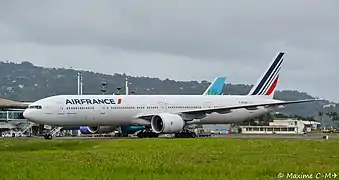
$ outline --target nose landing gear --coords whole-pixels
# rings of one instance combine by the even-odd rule
[[[54,128],[50,130],[47,134],[45,134],[44,138],[50,140],[57,134],[55,133],[57,133],[63,128],[61,127],[54,127]]]
[[[45,134],[44,137],[46,139],[51,140],[53,138],[52,134]]]

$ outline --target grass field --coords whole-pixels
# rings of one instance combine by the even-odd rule
[[[208,180],[223,179],[276,179],[278,172],[305,173],[330,172],[339,174],[339,141],[329,140],[289,140],[267,139],[250,139],[207,138],[203,139],[122,139],[68,140],[16,139],[0,139],[0,179],[6,180],[31,179],[35,180],[42,179],[47,179],[63,180],[67,179],[78,180],[83,179],[96,180],[115,179],[119,180],[132,179],[152,179],[157,180],[166,179],[170,180],[179,179],[185,180],[190,179],[204,179]]]

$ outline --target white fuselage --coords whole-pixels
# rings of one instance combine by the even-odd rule
[[[145,120],[137,118],[143,115],[163,113],[177,113],[189,110],[208,108],[214,108],[231,106],[258,103],[281,102],[281,101],[259,96],[243,96],[233,95],[213,96],[191,95],[102,95],[58,95],[39,100],[31,104],[31,108],[26,109],[23,116],[30,121],[40,124],[63,126],[86,126],[128,125],[138,124],[140,122],[145,122]],[[235,123],[270,112],[273,108],[258,107],[260,108],[255,110],[237,109],[223,114],[215,113],[209,114],[201,119],[197,118],[187,123],[208,124],[224,124]]]

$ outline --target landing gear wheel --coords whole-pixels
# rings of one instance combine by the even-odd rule
[[[53,138],[51,134],[45,134],[44,138],[50,140]]]
[[[122,137],[128,137],[128,133],[124,132],[123,134],[122,132]]]
[[[193,132],[191,135],[191,138],[195,138],[196,136],[197,135]]]
[[[156,138],[160,135],[151,131],[141,131],[137,133],[137,137],[140,138]]]
[[[140,133],[137,133],[137,137],[139,138],[143,138],[144,137],[142,132],[138,132]]]
[[[175,138],[195,138],[196,136],[197,135],[193,132],[185,131],[179,133],[175,133]]]

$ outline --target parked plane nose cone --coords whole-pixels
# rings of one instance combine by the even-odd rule
[[[31,120],[32,119],[31,114],[29,109],[25,109],[27,110],[24,110],[23,115],[24,118],[28,120]]]

